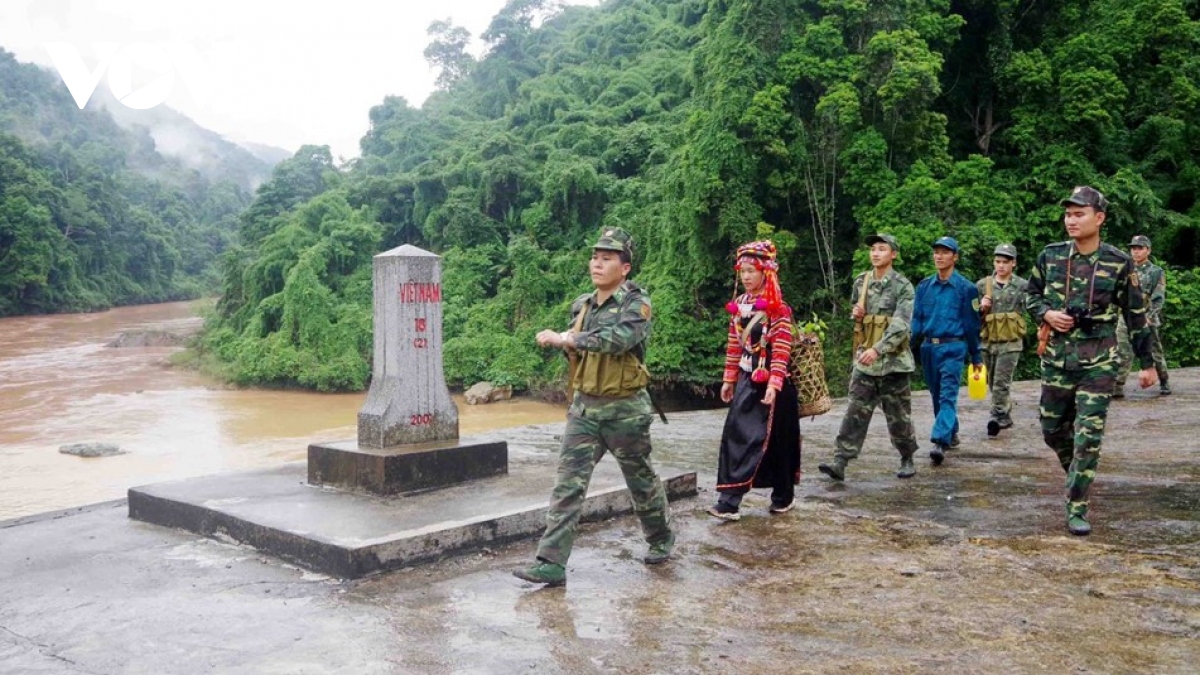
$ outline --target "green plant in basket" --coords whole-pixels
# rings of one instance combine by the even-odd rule
[[[815,335],[822,343],[825,339],[828,325],[813,312],[810,319],[802,323],[797,321],[796,328],[798,335],[802,336],[807,335]]]

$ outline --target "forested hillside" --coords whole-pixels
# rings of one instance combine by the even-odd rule
[[[196,297],[219,287],[215,262],[234,236],[237,216],[251,201],[253,186],[270,168],[249,153],[215,152],[206,157],[217,164],[207,174],[159,152],[150,130],[143,126],[120,127],[104,109],[79,109],[57,76],[36,66],[17,62],[12,55],[0,48],[0,316],[100,309],[112,306]],[[219,175],[231,175],[243,181],[240,185]]]
[[[863,232],[893,231],[904,247],[900,268],[914,280],[930,272],[929,241],[950,233],[964,245],[960,269],[971,278],[990,271],[991,250],[1001,241],[1017,243],[1023,273],[1044,244],[1064,238],[1057,201],[1076,184],[1089,183],[1106,192],[1114,204],[1105,238],[1123,246],[1135,232],[1152,236],[1157,257],[1172,266],[1167,345],[1171,360],[1194,363],[1200,328],[1182,309],[1200,294],[1196,273],[1200,134],[1200,36],[1196,4],[1177,0],[1099,0],[1092,2],[1009,0],[866,2],[855,0],[610,0],[598,8],[554,9],[543,0],[511,0],[482,36],[489,48],[479,61],[464,51],[470,35],[446,21],[431,25],[427,57],[439,70],[442,89],[418,109],[395,97],[372,109],[360,159],[347,172],[334,171],[327,149],[310,147],[282,165],[240,220],[239,245],[225,260],[224,297],[205,341],[237,381],[336,389],[362,389],[370,373],[370,257],[405,242],[443,254],[447,376],[458,385],[482,379],[535,387],[561,374],[562,360],[533,346],[536,329],[565,325],[568,300],[587,288],[586,245],[604,224],[633,230],[639,244],[635,277],[653,293],[656,324],[648,359],[659,381],[703,385],[718,379],[725,304],[733,289],[731,251],[741,242],[768,232],[781,246],[785,295],[803,317],[815,313],[831,324],[830,373],[844,372],[848,280],[867,263],[859,245]]]

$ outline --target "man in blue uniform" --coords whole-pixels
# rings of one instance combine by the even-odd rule
[[[955,271],[959,248],[955,238],[944,236],[932,243],[934,265],[938,272],[921,281],[916,289],[912,325],[912,337],[914,348],[919,345],[923,375],[932,397],[935,419],[931,433],[931,441],[934,446],[929,454],[934,466],[942,464],[947,450],[958,446],[957,398],[964,364],[968,357],[976,370],[983,364],[980,342],[979,296],[975,285]]]

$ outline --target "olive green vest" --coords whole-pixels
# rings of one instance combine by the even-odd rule
[[[632,351],[616,354],[585,351],[572,353],[570,360],[569,384],[571,390],[590,395],[612,397],[625,397],[634,395],[647,386],[650,381],[650,374],[641,359]],[[576,320],[574,328],[575,332],[580,332],[591,304],[590,300],[585,303]],[[626,302],[633,295],[628,293]],[[628,309],[623,305],[622,312]]]

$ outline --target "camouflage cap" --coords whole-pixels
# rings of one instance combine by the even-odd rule
[[[893,249],[891,250],[898,252],[899,248],[897,241],[893,235],[881,233],[877,233],[867,236],[864,240],[865,245],[872,246],[877,243],[886,243]]]
[[[1146,235],[1135,235],[1132,239],[1129,245],[1132,247],[1142,247],[1151,248],[1151,241]]]
[[[626,253],[632,258],[634,248],[634,244],[632,235],[622,228],[618,227],[604,228],[600,237],[592,247],[593,249],[617,251]]]
[[[1017,251],[1015,245],[1008,243],[997,245],[994,251],[994,255],[999,256],[1003,256],[1015,259],[1017,258]]]
[[[1089,186],[1078,186],[1073,189],[1071,195],[1061,201],[1059,205],[1064,206],[1072,205],[1093,207],[1097,211],[1106,212],[1108,207],[1108,201],[1101,192]]]

